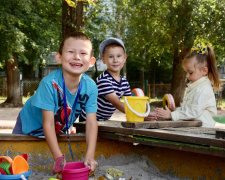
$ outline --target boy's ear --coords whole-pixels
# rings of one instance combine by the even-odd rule
[[[91,67],[95,64],[96,60],[93,56],[90,61],[90,63],[89,67]]]
[[[62,62],[61,61],[61,57],[60,53],[56,53],[55,56],[55,60],[56,58],[57,63],[61,64]]]
[[[125,56],[125,62],[127,58],[127,53]]]
[[[101,56],[101,59],[105,65],[105,60],[103,56]]]

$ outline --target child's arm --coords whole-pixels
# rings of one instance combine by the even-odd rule
[[[120,100],[116,94],[117,93],[112,93],[105,95],[105,96],[110,103],[117,109],[122,112],[125,113],[125,110],[124,103],[120,101]]]
[[[157,108],[155,109],[156,115],[156,117],[158,117],[170,120],[172,119],[171,112],[167,106],[165,106],[165,110],[162,108]]]
[[[95,155],[95,151],[97,139],[98,127],[96,117],[96,113],[87,113],[86,116],[86,136],[87,148],[87,152],[85,156],[85,160],[84,162],[85,166],[89,166],[91,167],[91,171],[93,171],[97,168],[98,164],[94,159]]]
[[[54,116],[54,112],[52,111],[42,110],[43,122],[43,129],[46,140],[50,150],[53,156],[53,157],[55,161],[58,157],[62,157],[63,155],[59,147],[55,131]],[[55,171],[55,163],[54,161],[53,168],[53,172],[54,174],[58,172]],[[63,168],[66,164],[66,162],[64,158],[62,163],[64,164]]]
[[[145,116],[144,121],[156,121],[157,120],[157,116],[156,113],[151,113],[146,117]]]

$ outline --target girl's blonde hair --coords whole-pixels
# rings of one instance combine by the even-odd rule
[[[207,51],[199,53],[197,50],[194,50],[187,54],[184,59],[183,63],[187,62],[190,59],[194,57],[196,57],[197,63],[200,65],[206,65],[208,69],[208,77],[213,84],[215,88],[219,88],[220,84],[219,74],[216,63],[215,55],[212,47],[208,46],[207,47]]]

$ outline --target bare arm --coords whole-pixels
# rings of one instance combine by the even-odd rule
[[[93,171],[97,168],[98,164],[94,159],[95,157],[95,151],[97,140],[98,127],[96,117],[96,113],[87,113],[86,116],[86,138],[87,148],[87,152],[85,156],[85,162],[84,162],[86,166],[90,166],[91,167],[91,171]]]
[[[54,116],[54,115],[53,111],[50,111],[42,110],[43,122],[43,129],[46,140],[50,150],[53,156],[54,160],[54,162],[52,166],[52,170],[53,174],[55,174],[59,172],[62,172],[64,167],[66,164],[65,155],[64,157],[59,147],[55,131]]]
[[[54,118],[54,112],[52,111],[42,110],[43,122],[43,129],[46,140],[50,150],[52,154],[54,159],[56,159],[58,157],[63,155],[59,148],[59,147],[55,131]]]
[[[112,94],[107,94],[106,97],[111,104],[117,109],[122,112],[125,113],[125,110],[124,103],[120,101],[120,100],[116,94],[117,93],[110,93]]]

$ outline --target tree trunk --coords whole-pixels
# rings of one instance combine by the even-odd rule
[[[180,106],[184,95],[184,91],[186,86],[185,78],[186,80],[186,74],[183,70],[182,65],[182,59],[181,55],[179,58],[178,54],[178,50],[175,50],[174,53],[173,70],[172,80],[171,89],[171,94],[173,95],[176,106]]]
[[[83,25],[84,25],[83,22],[83,2],[81,1],[77,1],[76,14],[76,22],[75,26],[76,24],[76,29],[79,30],[80,30]]]
[[[19,74],[18,65],[18,57],[16,56],[14,56],[14,60],[13,62],[9,61],[6,62],[6,66],[7,80],[7,97],[6,101],[2,104],[0,105],[3,107],[21,107],[23,106],[22,102],[22,98],[20,92]]]
[[[75,27],[75,8],[68,6],[68,5],[65,0],[62,0],[62,30],[63,38],[67,36],[67,35],[76,30]]]
[[[63,37],[65,37],[72,32],[77,31],[79,31],[83,25],[83,2],[81,1],[77,1],[77,4],[76,9],[72,7],[68,6],[68,5],[65,0],[62,0],[62,29]],[[76,17],[75,15],[76,13]]]

